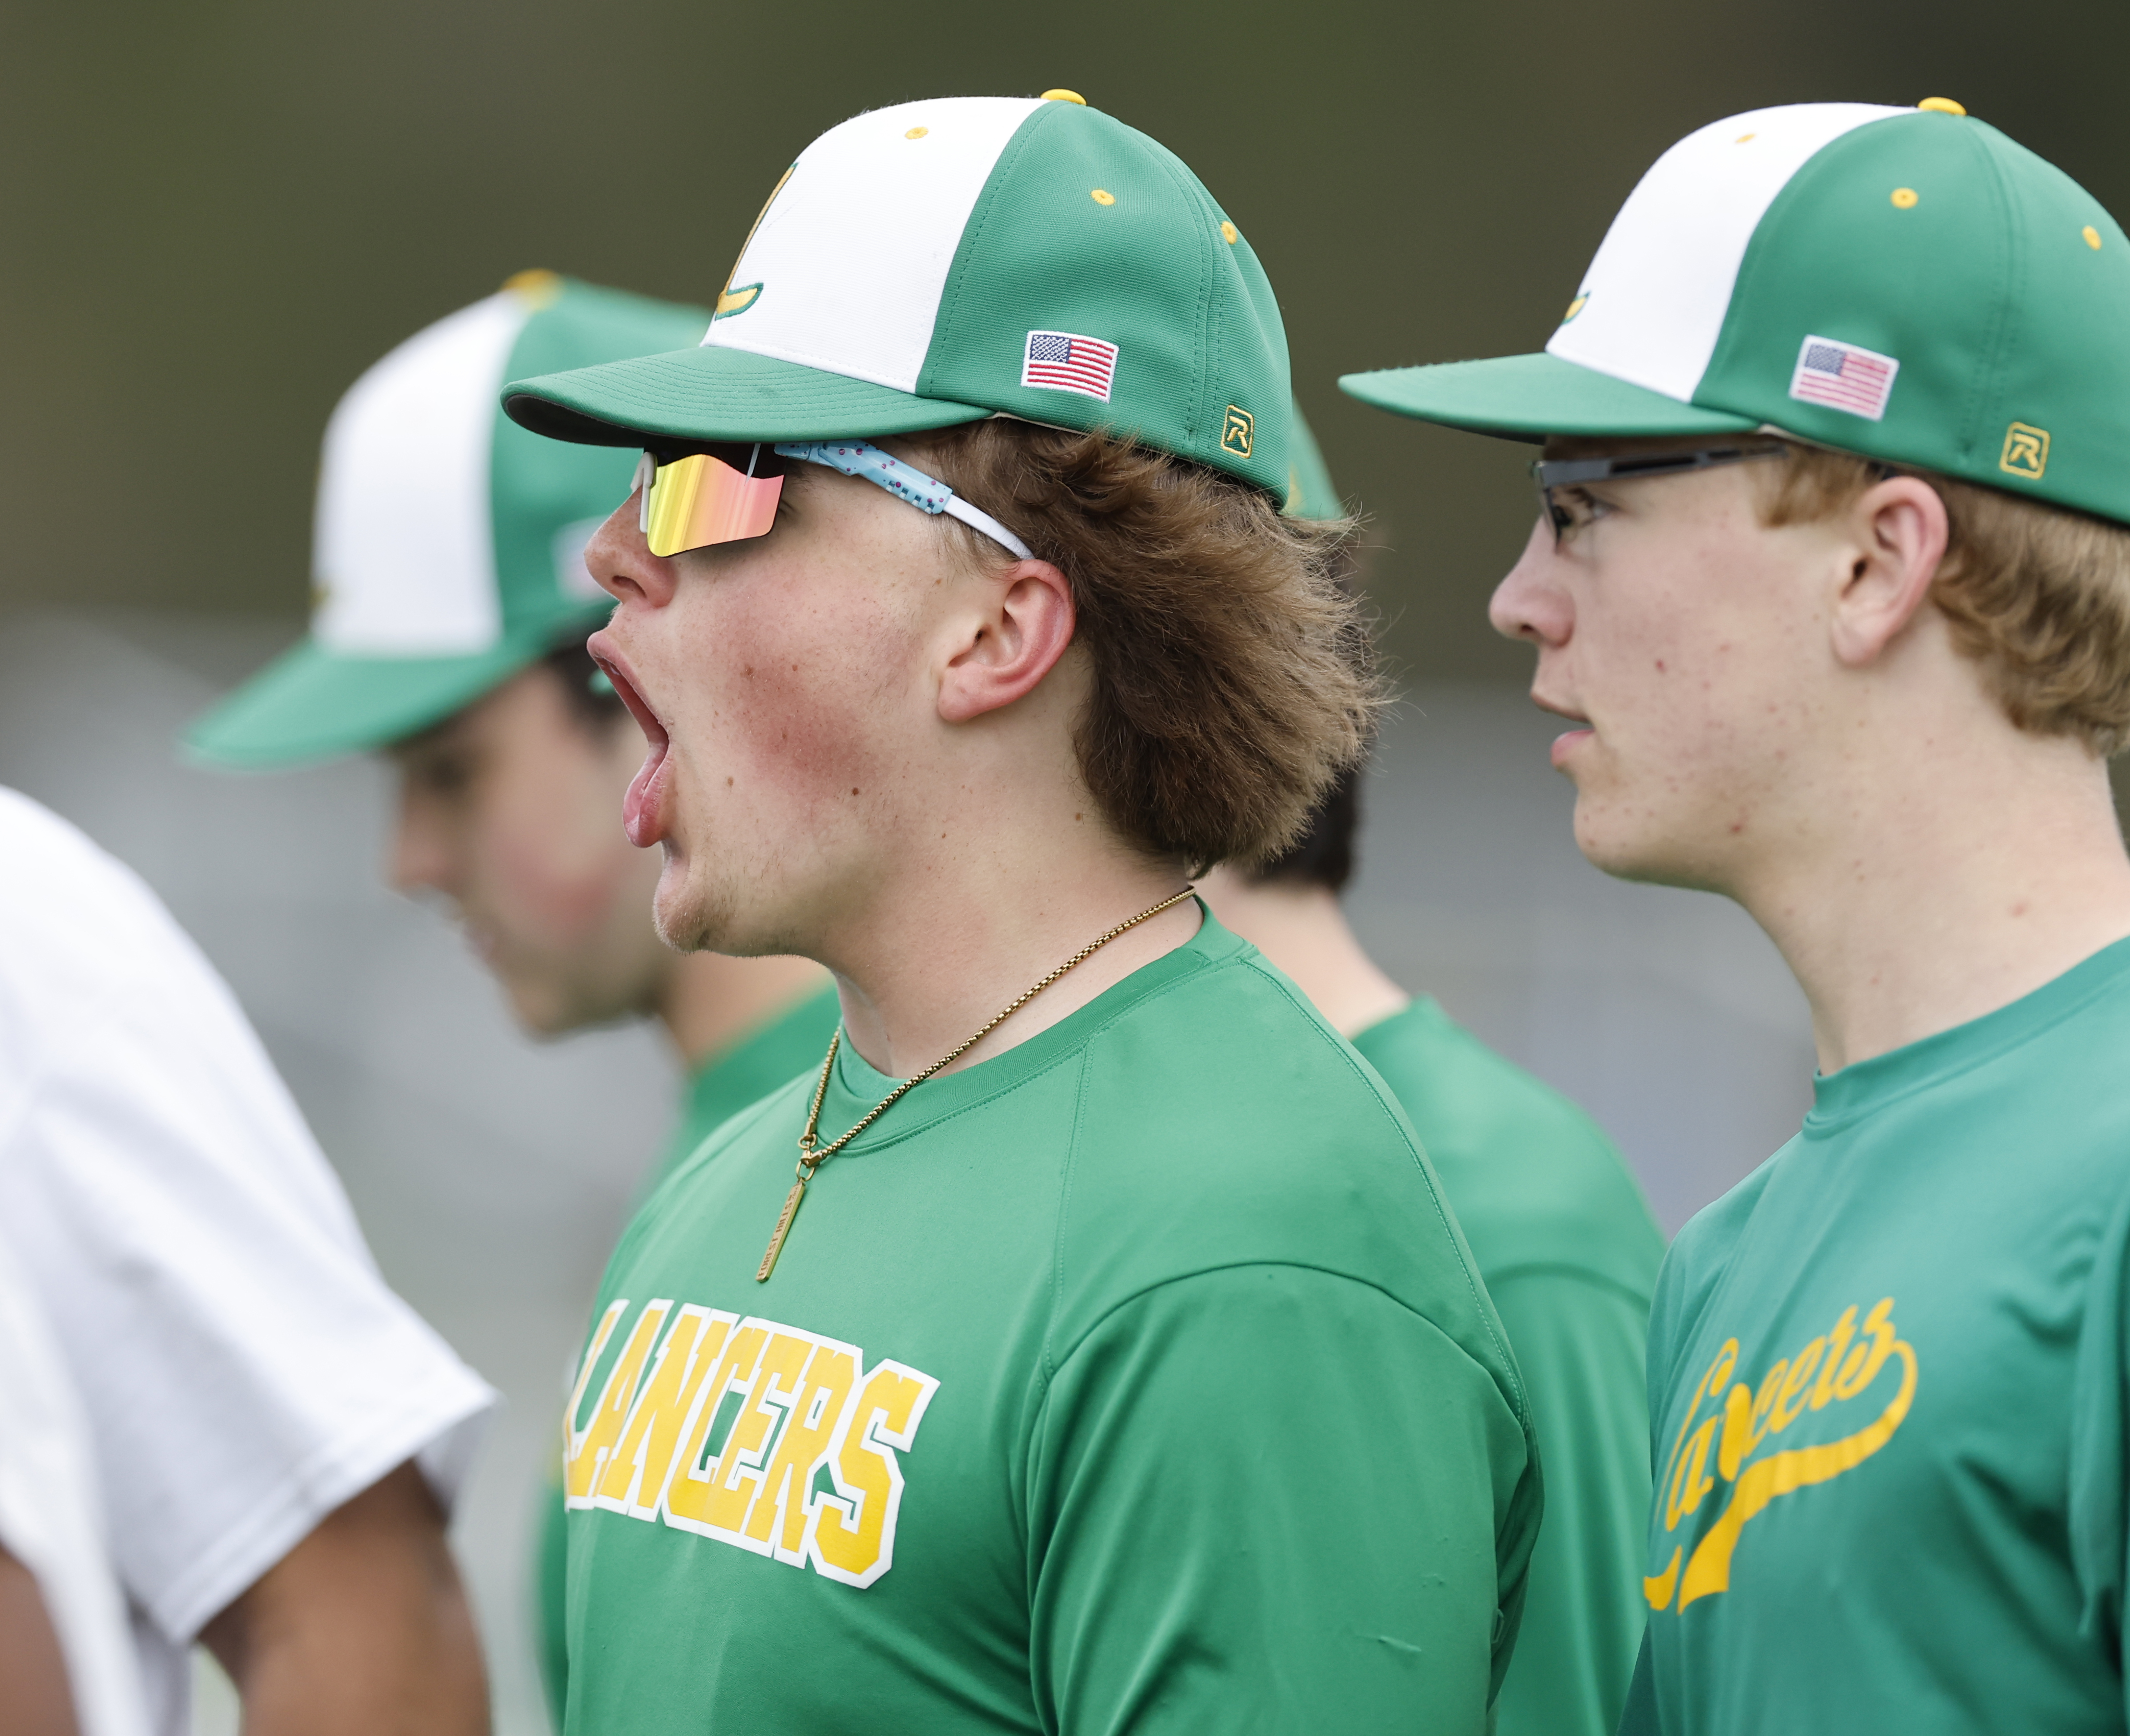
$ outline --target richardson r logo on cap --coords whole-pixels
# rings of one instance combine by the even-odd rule
[[[701,343],[695,348],[519,380],[504,389],[506,414],[532,432],[581,443],[645,447],[643,524],[661,552],[768,531],[785,461],[828,464],[874,481],[927,510],[952,514],[1018,552],[1012,533],[934,480],[885,460],[872,440],[1000,416],[1115,436],[1241,476],[1280,500],[1289,491],[1291,395],[1286,338],[1269,283],[1241,232],[1180,160],[1153,140],[1062,91],[1039,98],[960,98],[908,103],[856,117],[815,139],[780,179],[741,249]]]
[[[2115,220],[2070,178],[1947,99],[1931,98],[1914,110],[1843,103],[1756,110],[1707,126],[1669,149],[1645,175],[1618,213],[1544,353],[1346,375],[1342,388],[1379,408],[1452,426],[1519,438],[1777,433],[2130,523],[2130,247]]]

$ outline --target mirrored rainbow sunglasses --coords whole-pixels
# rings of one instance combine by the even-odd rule
[[[639,525],[653,554],[663,557],[726,542],[759,538],[771,530],[783,485],[783,474],[757,475],[763,445],[753,444],[744,470],[709,452],[698,452],[665,462],[647,449],[639,461],[632,487],[639,501]],[[946,514],[977,529],[1022,559],[1032,558],[1029,547],[995,519],[958,498],[951,485],[924,474],[873,445],[860,441],[775,443],[771,449],[777,457],[824,466],[873,483],[930,514]]]

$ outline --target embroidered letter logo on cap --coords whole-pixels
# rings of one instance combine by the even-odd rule
[[[1223,447],[1239,457],[1249,457],[1254,437],[1254,418],[1249,413],[1232,404],[1227,406],[1225,420],[1220,442]]]
[[[2025,480],[2040,481],[2046,469],[2051,436],[2046,430],[2014,420],[2008,428],[1999,466],[2003,472]]]
[[[1804,338],[1789,387],[1791,399],[1843,410],[1877,422],[1883,419],[1900,363],[1895,358],[1815,335]]]
[[[1028,332],[1021,381],[1023,386],[1071,391],[1108,402],[1119,352],[1116,346],[1097,339],[1064,332],[1038,330]]]

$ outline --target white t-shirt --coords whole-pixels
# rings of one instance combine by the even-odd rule
[[[0,1236],[0,1391],[6,1394],[6,1419],[0,1425],[0,1543],[35,1576],[63,1656],[81,1736],[148,1736],[150,1725],[122,1593],[111,1571],[90,1450],[89,1427],[35,1300],[24,1285],[12,1250]]]
[[[229,991],[144,883],[73,827],[20,794],[0,788],[0,1218],[86,1415],[112,1564],[130,1601],[152,1717],[164,1733],[184,1729],[189,1693],[187,1648],[198,1631],[335,1509],[398,1465],[418,1455],[441,1499],[450,1501],[492,1393],[380,1279],[340,1186]]]

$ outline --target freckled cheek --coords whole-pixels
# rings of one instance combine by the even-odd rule
[[[883,621],[843,619],[831,629],[800,610],[787,619],[755,615],[733,622],[720,648],[712,680],[700,686],[690,705],[695,725],[685,748],[691,779],[715,796],[746,781],[767,782],[803,802],[848,801],[852,786],[863,790],[885,761],[893,712],[909,699],[901,675],[910,667],[911,645]]]

